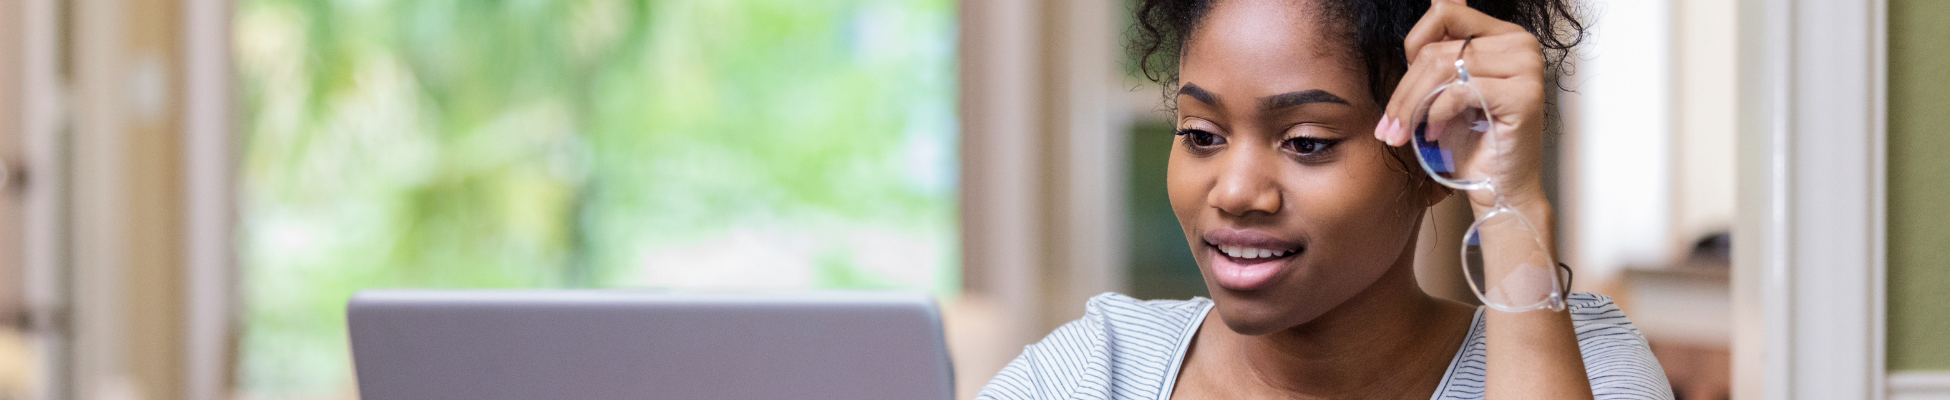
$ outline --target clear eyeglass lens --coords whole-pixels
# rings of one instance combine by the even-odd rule
[[[1500,209],[1487,215],[1470,227],[1464,238],[1463,255],[1464,271],[1471,287],[1480,300],[1495,308],[1511,311],[1519,311],[1547,306],[1553,293],[1560,293],[1568,283],[1543,246],[1540,233],[1520,213]]]
[[[1441,184],[1459,189],[1474,190],[1487,186],[1488,178],[1489,152],[1482,142],[1493,135],[1495,128],[1486,110],[1487,106],[1482,96],[1473,86],[1457,82],[1452,82],[1436,89],[1418,104],[1409,122],[1413,135],[1412,142],[1421,166]]]

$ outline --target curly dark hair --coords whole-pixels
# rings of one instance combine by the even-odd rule
[[[1316,0],[1322,11],[1322,22],[1337,24],[1351,32],[1349,47],[1364,65],[1371,96],[1378,107],[1385,107],[1396,80],[1407,71],[1404,38],[1431,5],[1431,0]],[[1134,25],[1129,35],[1128,51],[1145,77],[1164,86],[1169,105],[1178,82],[1178,63],[1187,39],[1218,0],[1136,0]],[[1580,20],[1582,11],[1570,0],[1468,0],[1470,7],[1495,18],[1517,24],[1538,38],[1543,48],[1547,71],[1570,74],[1566,58],[1586,35],[1586,23]]]

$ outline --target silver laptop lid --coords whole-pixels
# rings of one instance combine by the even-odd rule
[[[881,292],[814,292],[787,294],[738,294],[610,290],[546,291],[475,291],[371,290],[354,295],[348,308],[348,321],[360,394],[363,400],[672,399],[950,399],[953,394],[952,374],[934,301],[925,295]]]

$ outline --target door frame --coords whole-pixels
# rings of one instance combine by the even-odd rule
[[[1881,399],[1886,397],[1886,231],[1885,227],[1886,115],[1886,2],[1882,0],[1739,0],[1739,81],[1738,183],[1734,279],[1735,331],[1733,357],[1736,398],[1852,398]]]
[[[236,262],[237,196],[236,192],[237,136],[234,128],[237,114],[232,49],[233,0],[182,0],[183,68],[183,114],[184,222],[185,316],[184,399],[215,399],[229,397],[237,320],[241,314]]]

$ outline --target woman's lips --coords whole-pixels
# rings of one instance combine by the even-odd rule
[[[1207,251],[1212,255],[1213,274],[1219,285],[1226,289],[1238,291],[1250,291],[1266,286],[1281,276],[1289,261],[1304,253],[1305,247],[1303,242],[1279,238],[1263,232],[1248,230],[1220,229],[1207,232],[1203,236]]]

